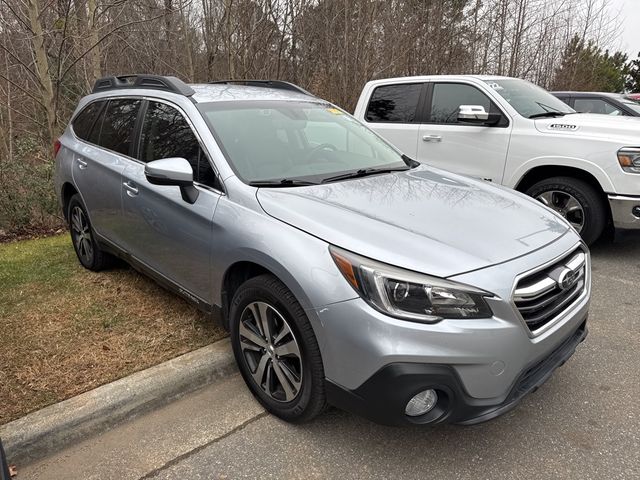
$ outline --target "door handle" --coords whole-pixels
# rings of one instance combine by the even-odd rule
[[[78,167],[83,170],[87,168],[88,167],[88,163],[80,159],[77,159],[78,163]]]
[[[440,135],[424,135],[421,139],[425,142],[441,142],[442,140],[442,136]]]
[[[127,194],[132,197],[138,195],[138,188],[131,182],[123,182],[123,187],[127,190]]]

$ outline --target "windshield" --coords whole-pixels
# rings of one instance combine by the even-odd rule
[[[575,113],[573,109],[542,88],[535,85],[527,81],[519,79],[493,79],[484,81],[506,100],[521,115],[528,118],[552,112],[564,114]]]
[[[326,103],[286,101],[242,101],[238,102],[215,102],[202,104],[198,106],[235,172],[246,183],[288,180],[298,180],[316,183],[343,174],[371,169],[391,169],[408,168],[403,156],[374,133],[341,110]]]
[[[625,106],[633,111],[639,115],[640,115],[640,103],[637,102],[632,100],[626,100],[626,99],[621,101]]]

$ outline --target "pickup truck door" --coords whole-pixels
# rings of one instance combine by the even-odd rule
[[[417,149],[417,160],[423,163],[461,174],[498,183],[502,182],[512,128],[510,120],[488,96],[474,85],[457,81],[455,82],[435,82],[428,85],[423,116],[424,120],[420,127]],[[493,126],[459,123],[457,118],[460,105],[482,105],[487,112],[502,113],[502,120]]]

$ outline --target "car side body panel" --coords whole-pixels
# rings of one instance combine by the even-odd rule
[[[248,187],[235,177],[227,180],[228,188],[234,195],[222,197],[217,206],[212,234],[216,241],[212,257],[214,304],[222,305],[221,293],[225,274],[237,262],[252,262],[266,269],[278,277],[294,294],[304,308],[309,309],[357,297],[356,293],[343,279],[329,253],[328,243],[297,228],[265,214],[255,196],[255,189]]]

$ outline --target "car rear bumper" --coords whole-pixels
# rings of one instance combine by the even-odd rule
[[[332,405],[368,418],[378,423],[392,425],[455,423],[470,425],[490,420],[514,408],[525,395],[534,391],[548,379],[555,369],[563,365],[573,354],[577,346],[585,339],[587,333],[586,316],[582,323],[555,349],[544,358],[523,369],[514,382],[506,398],[490,399],[478,399],[469,395],[455,369],[449,365],[410,363],[392,363],[382,368],[355,390],[349,390],[327,380],[326,385],[327,399]],[[424,415],[417,417],[408,417],[404,412],[408,401],[419,392],[432,388],[438,393],[438,402],[435,407]]]
[[[640,196],[625,196],[612,194],[608,194],[608,198],[610,207],[615,228],[624,229],[640,229]]]

